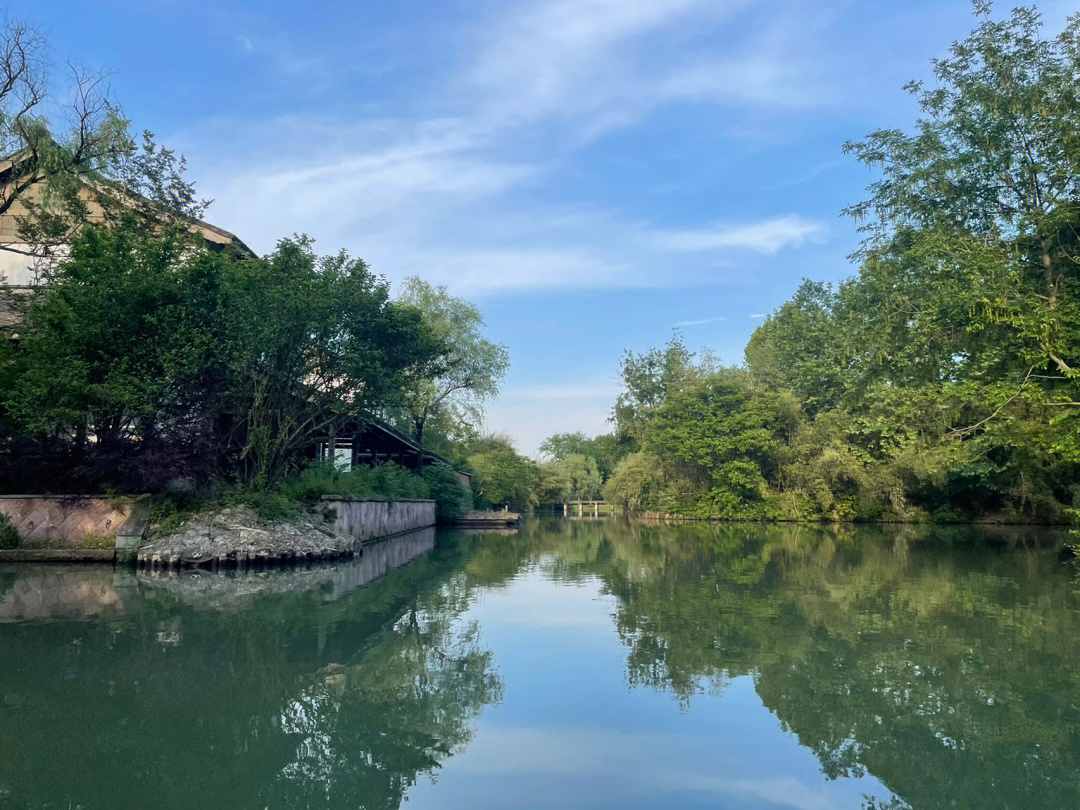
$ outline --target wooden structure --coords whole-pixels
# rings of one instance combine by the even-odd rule
[[[515,528],[520,522],[521,518],[520,514],[507,511],[489,512],[471,511],[454,522],[455,528],[489,530],[501,530]]]
[[[321,438],[309,449],[309,457],[331,462],[340,469],[347,470],[357,466],[374,466],[381,463],[395,463],[408,468],[416,468],[420,448],[410,438],[396,430],[374,414],[365,420],[338,431],[335,435]],[[423,450],[422,467],[439,463],[454,469],[464,486],[471,486],[471,474],[455,468],[450,461],[429,450]]]

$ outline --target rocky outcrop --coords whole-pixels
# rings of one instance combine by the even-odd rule
[[[241,567],[335,559],[353,556],[361,546],[359,540],[335,528],[332,512],[316,512],[294,519],[270,522],[262,520],[251,508],[234,507],[191,516],[176,532],[154,537],[137,552],[138,567],[147,569]]]
[[[353,557],[367,543],[406,532],[432,527],[435,523],[435,502],[431,500],[407,500],[389,501],[327,498],[315,510],[300,517],[279,521],[264,521],[249,507],[235,507],[197,514],[190,518],[176,531],[154,537],[138,550],[136,559],[138,567],[151,570],[264,566]]]

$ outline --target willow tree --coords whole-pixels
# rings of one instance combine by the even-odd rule
[[[434,339],[442,343],[444,351],[410,372],[401,401],[401,409],[418,447],[416,467],[422,469],[425,429],[435,418],[477,424],[481,417],[484,400],[496,394],[509,364],[507,347],[489,340],[483,335],[484,319],[478,308],[469,302],[451,295],[444,286],[435,286],[412,276],[405,282],[400,302],[418,310]]]

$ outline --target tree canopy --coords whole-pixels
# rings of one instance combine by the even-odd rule
[[[1037,10],[1019,7],[1003,20],[992,17],[988,3],[978,3],[976,29],[933,64],[934,82],[907,85],[922,112],[912,131],[880,130],[844,148],[878,173],[866,200],[848,208],[865,234],[855,275],[835,286],[808,280],[751,335],[742,370],[720,370],[710,358],[696,359],[677,335],[665,348],[623,359],[624,392],[614,406],[617,434],[629,449],[644,451],[653,460],[634,459],[643,490],[627,492],[628,470],[614,470],[624,497],[654,509],[714,516],[832,518],[1062,520],[1080,504],[1080,390],[1080,268],[1078,256],[1080,138],[1080,17],[1071,18],[1059,36],[1045,39]]]
[[[420,447],[424,446],[426,428],[433,421],[442,420],[447,429],[458,423],[476,425],[481,420],[483,401],[496,393],[510,362],[506,347],[488,340],[483,334],[484,321],[479,309],[469,302],[451,295],[445,287],[434,286],[416,277],[406,279],[399,301],[421,313],[425,325],[443,349],[409,373],[401,398],[401,417]]]

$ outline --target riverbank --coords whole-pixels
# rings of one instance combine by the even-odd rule
[[[796,518],[770,517],[756,518],[691,516],[651,511],[622,513],[627,517],[654,523],[704,523],[727,524],[781,524],[819,526],[844,525],[861,526],[921,526],[994,528],[1023,527],[1067,530],[1075,527],[1076,523],[1070,521],[1052,522],[1041,522],[1002,515],[986,516],[969,520],[944,521],[932,519],[928,517],[903,519],[871,519],[861,520],[849,518]]]
[[[436,522],[436,501],[428,499],[405,499],[396,501],[324,497],[317,505],[290,515],[268,519],[250,506],[243,505],[201,511],[188,516],[177,528],[165,531],[151,529],[150,539],[137,550],[136,563],[140,568],[152,569],[241,567],[339,559],[355,556],[366,543],[421,529],[434,527]]]
[[[140,568],[212,567],[289,561],[324,560],[351,556],[357,549],[357,539],[336,529],[331,515],[315,512],[289,519],[263,520],[252,507],[239,506],[196,513],[187,518],[176,530],[154,536],[137,551],[136,562]]]

